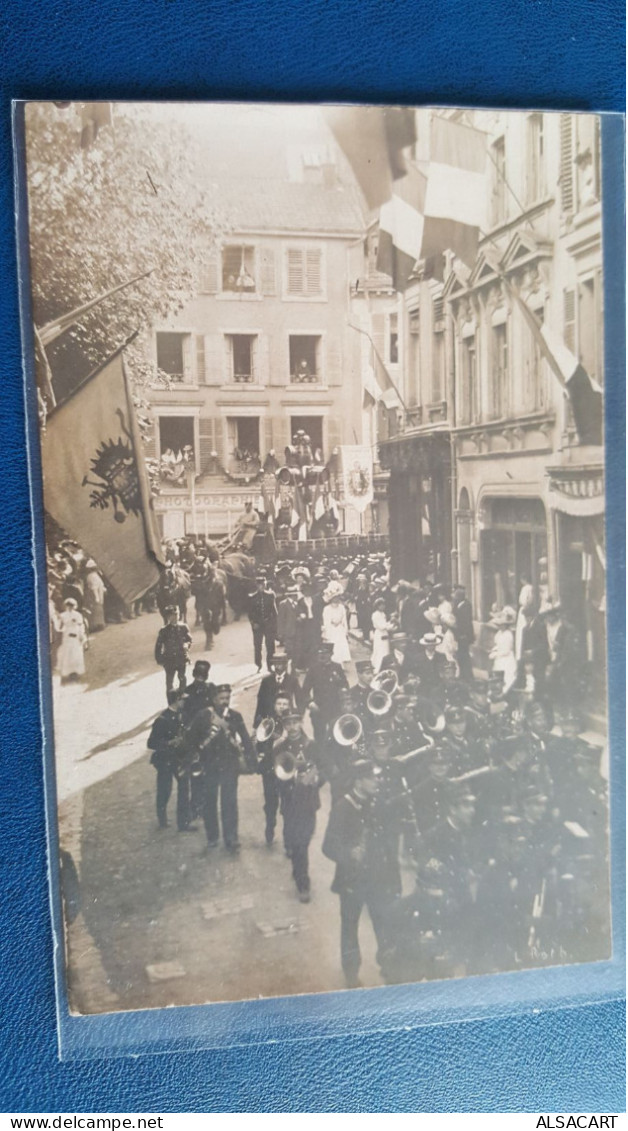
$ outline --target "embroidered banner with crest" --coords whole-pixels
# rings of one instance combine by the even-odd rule
[[[41,443],[45,509],[70,538],[76,541],[97,563],[105,578],[122,599],[128,603],[142,596],[158,579],[161,553],[142,450],[142,442],[124,368],[122,352],[118,351],[69,398],[49,415]]]
[[[340,449],[341,457],[341,479],[344,502],[360,512],[364,512],[372,502],[374,497],[373,482],[373,469],[372,456],[370,447],[363,445],[342,445]]]

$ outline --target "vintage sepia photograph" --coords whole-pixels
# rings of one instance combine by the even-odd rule
[[[416,983],[599,961],[611,957],[607,727],[604,439],[604,268],[599,115],[405,107],[59,101],[26,103],[24,132],[32,341],[41,451],[48,615],[44,694],[50,694],[67,996],[71,1013],[85,1015]]]

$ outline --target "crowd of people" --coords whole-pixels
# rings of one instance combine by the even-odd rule
[[[329,790],[329,813],[321,850],[336,865],[332,890],[340,896],[340,959],[347,986],[360,985],[359,921],[366,907],[378,943],[377,958],[384,981],[401,982],[592,959],[608,953],[607,783],[600,749],[581,738],[579,655],[572,632],[554,601],[539,609],[532,586],[522,585],[517,609],[493,610],[489,678],[479,678],[474,666],[474,622],[464,587],[391,581],[387,557],[375,554],[358,559],[330,558],[304,564],[282,561],[256,574],[245,606],[251,625],[253,659],[260,675],[255,712],[248,722],[231,704],[232,687],[211,682],[210,660],[197,660],[187,683],[191,634],[176,605],[165,606],[155,655],[166,671],[168,706],[155,722],[148,742],[157,772],[158,826],[166,827],[168,801],[176,782],[176,827],[185,834],[202,818],[210,855],[222,841],[229,854],[239,853],[238,782],[242,774],[260,775],[260,840],[272,847],[280,833],[300,901],[311,901],[310,852],[323,790]]]

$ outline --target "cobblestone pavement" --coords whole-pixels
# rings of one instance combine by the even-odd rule
[[[261,778],[241,777],[239,791],[241,854],[233,859],[221,847],[204,856],[204,829],[182,836],[173,823],[166,831],[158,831],[154,812],[155,776],[145,745],[149,728],[165,697],[163,672],[155,667],[151,651],[162,619],[155,613],[118,626],[111,626],[90,641],[86,683],[55,688],[55,720],[61,844],[72,854],[80,876],[82,911],[68,935],[71,1006],[79,1012],[148,1008],[341,989],[338,898],[330,890],[334,866],[320,852],[329,809],[328,787],[323,787],[316,833],[310,851],[313,898],[309,906],[298,903],[290,868],[279,839],[270,849],[265,845]],[[209,654],[202,651],[203,633],[195,629],[192,659],[207,655],[212,661],[212,678],[234,685],[233,703],[251,724],[259,678],[251,661],[252,641],[247,620],[226,625]],[[371,924],[363,921],[363,985],[380,985]],[[361,646],[353,642],[354,655],[360,655]]]

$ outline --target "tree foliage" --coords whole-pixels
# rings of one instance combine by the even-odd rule
[[[168,105],[113,104],[111,124],[101,126],[87,148],[81,148],[82,106],[76,103],[59,109],[52,103],[31,103],[26,110],[26,139],[31,281],[35,325],[40,327],[116,286],[150,270],[150,276],[102,302],[46,349],[57,399],[64,399],[89,372],[136,331],[141,331],[129,351],[128,363],[138,394],[152,376],[147,345],[148,327],[172,318],[196,291],[196,276],[211,248],[227,228],[216,185],[211,182],[210,157],[201,135]]]

